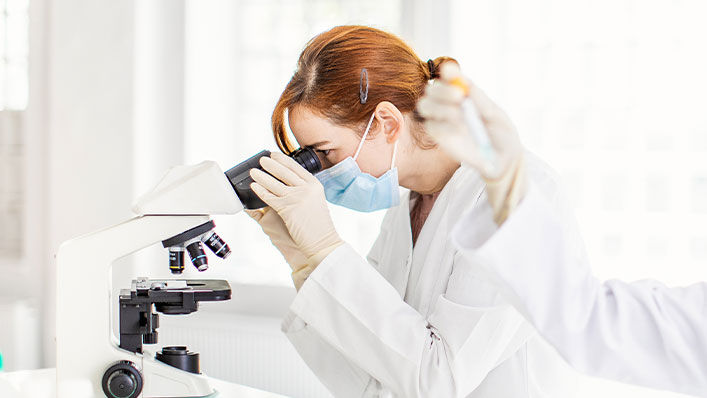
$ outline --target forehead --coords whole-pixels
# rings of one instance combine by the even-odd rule
[[[305,147],[324,141],[339,141],[343,137],[354,136],[353,130],[335,124],[325,117],[302,106],[295,106],[288,113],[288,120],[291,129],[300,146]]]

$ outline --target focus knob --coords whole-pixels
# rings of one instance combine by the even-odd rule
[[[126,398],[130,396],[135,392],[137,381],[133,375],[124,371],[117,371],[112,374],[109,378],[108,383],[109,390],[111,394],[117,397],[122,398]]]
[[[119,361],[105,371],[102,381],[103,390],[107,398],[137,398],[142,389],[142,377],[140,373],[135,367],[132,362],[126,361]]]

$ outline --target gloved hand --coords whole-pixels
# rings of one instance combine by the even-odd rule
[[[299,249],[292,239],[283,221],[277,213],[269,207],[256,210],[244,210],[250,217],[257,221],[265,233],[270,239],[274,246],[278,249],[292,269],[291,275],[296,289],[299,290],[301,286],[314,269],[315,267],[310,264],[307,258]]]
[[[308,262],[314,268],[329,254],[343,242],[334,228],[326,202],[323,186],[315,177],[291,158],[281,153],[272,153],[270,157],[264,157],[260,159],[260,164],[270,175],[258,169],[252,169],[250,174],[255,182],[251,186],[252,190],[281,217],[293,241],[297,247],[305,256]]]
[[[444,63],[441,69],[440,78],[427,88],[425,94],[417,103],[417,111],[425,120],[424,124],[426,132],[432,136],[444,150],[457,159],[477,169],[486,182],[489,202],[494,212],[494,218],[497,224],[501,225],[523,197],[526,189],[526,176],[524,166],[523,149],[514,126],[505,113],[478,88],[462,77],[457,65],[452,63]],[[486,130],[495,153],[494,167],[489,168],[466,121],[462,106],[463,101],[471,101],[470,105],[475,107]]]

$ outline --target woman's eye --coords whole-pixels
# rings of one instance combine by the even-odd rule
[[[327,164],[328,166],[330,162],[328,156],[330,152],[330,150],[323,150],[315,149],[315,154],[316,152],[317,156],[324,167],[325,169]]]

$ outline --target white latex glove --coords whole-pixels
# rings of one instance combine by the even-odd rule
[[[523,149],[514,126],[506,114],[477,87],[461,76],[461,72],[456,64],[449,62],[442,65],[440,79],[436,79],[432,86],[428,86],[424,95],[417,104],[417,111],[425,120],[424,124],[426,132],[432,136],[445,151],[460,161],[468,164],[478,170],[486,182],[489,202],[494,211],[494,219],[500,226],[521,200],[526,190],[526,177],[524,168]],[[490,140],[495,153],[494,167],[489,168],[467,123],[462,106],[464,101],[471,101],[465,106],[474,106]]]
[[[269,207],[256,210],[244,210],[250,217],[256,220],[273,244],[280,252],[290,266],[292,271],[291,275],[297,291],[314,269],[315,267],[310,264],[307,258],[299,249],[291,237],[288,230],[280,216],[273,210]]]
[[[336,231],[331,219],[324,192],[323,187],[316,177],[311,174],[290,157],[280,153],[272,153],[270,157],[261,157],[260,164],[267,173],[257,169],[252,169],[250,174],[255,182],[251,186],[252,190],[281,217],[293,241],[305,256],[310,264],[315,267],[330,253],[343,242]]]

